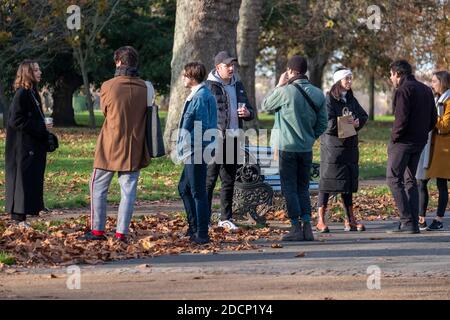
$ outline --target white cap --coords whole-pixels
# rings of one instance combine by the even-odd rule
[[[348,76],[352,76],[352,74],[351,70],[347,69],[343,69],[343,70],[336,71],[333,76],[333,83],[336,83],[345,78]]]

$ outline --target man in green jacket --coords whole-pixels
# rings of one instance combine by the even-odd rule
[[[312,164],[312,148],[315,141],[327,129],[326,99],[322,91],[311,84],[305,74],[307,70],[307,63],[305,58],[298,56],[292,56],[287,65],[287,71],[282,74],[276,88],[263,100],[263,109],[270,112],[275,112],[275,122],[271,140],[274,149],[279,150],[279,168],[282,193],[286,200],[288,213],[292,226],[290,232],[282,237],[282,241],[313,241],[314,238],[310,221],[311,217],[311,204],[309,190],[310,173]]]

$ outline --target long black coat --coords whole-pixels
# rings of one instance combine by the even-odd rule
[[[321,137],[320,142],[320,174],[319,191],[333,193],[352,193],[358,191],[359,162],[358,135],[343,139],[338,138],[337,117],[342,115],[343,108],[346,107],[352,112],[355,117],[359,119],[360,125],[356,130],[360,130],[365,124],[368,118],[367,114],[353,95],[351,90],[346,93],[346,103],[342,99],[337,100],[328,92],[327,97],[328,126],[326,131]]]
[[[43,197],[43,192],[44,174],[46,163],[46,149],[48,133],[42,116],[39,110],[41,104],[39,96],[35,90],[34,95],[38,101],[37,104],[33,98],[31,90],[21,88],[17,90],[14,97],[11,105],[7,128],[5,152],[6,208],[6,212],[10,213],[36,215],[44,208]]]

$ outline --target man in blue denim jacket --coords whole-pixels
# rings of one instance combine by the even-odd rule
[[[207,156],[205,149],[213,146],[217,129],[217,110],[216,101],[210,90],[203,84],[206,74],[206,70],[203,64],[195,62],[187,64],[184,68],[183,79],[185,87],[190,88],[191,93],[186,100],[180,122],[177,143],[177,158],[184,163],[184,168],[179,182],[178,189],[186,210],[189,227],[187,233],[192,242],[199,244],[209,243],[208,228],[210,214],[206,189],[207,159],[205,159],[204,154]]]

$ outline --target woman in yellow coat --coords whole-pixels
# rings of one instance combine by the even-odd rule
[[[430,178],[436,178],[439,195],[437,215],[433,222],[425,229],[430,231],[443,229],[443,219],[448,202],[448,189],[447,180],[450,179],[450,73],[446,71],[433,72],[432,83],[432,88],[437,97],[436,103],[438,118],[435,129],[432,134],[430,155],[431,160],[426,171],[427,180],[422,180],[422,185],[420,205],[421,215],[419,223],[425,225],[425,213],[428,203],[428,193],[426,189],[426,185]]]

